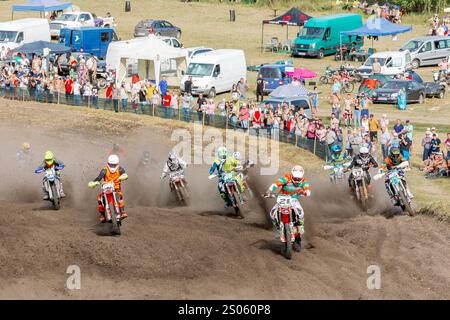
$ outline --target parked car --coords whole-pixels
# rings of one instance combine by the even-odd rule
[[[421,104],[425,101],[426,93],[426,87],[416,81],[406,80],[392,80],[387,82],[384,86],[373,91],[371,99],[375,103],[397,103],[398,93],[402,88],[406,93],[406,99],[407,103],[416,102]]]
[[[305,110],[305,114],[308,119],[312,119],[311,111],[310,100],[308,96],[285,97],[283,98],[271,97],[269,96],[268,98],[264,99],[260,106],[262,108],[267,104],[271,105],[273,110],[277,110],[278,106],[284,104],[282,103],[286,103],[290,106],[294,106],[294,108],[296,112],[300,110],[301,107]]]
[[[92,13],[88,12],[68,12],[64,13],[51,22],[50,23],[50,33],[52,38],[58,39],[60,35],[60,30],[63,28],[72,28],[86,26],[95,27],[95,19]]]
[[[286,74],[286,68],[291,68],[293,71],[294,66],[290,64],[268,64],[261,67],[258,72],[257,80],[261,74],[264,81],[264,90],[263,88],[264,93],[268,93],[279,87],[281,85],[287,84],[292,82],[292,78],[288,77]]]
[[[425,37],[420,37],[414,38],[407,42],[400,50],[401,51],[407,50],[411,53],[411,57],[412,61],[411,63],[413,68],[418,68],[422,66],[436,65],[444,59],[450,57],[450,39],[446,36],[427,36]]]
[[[48,21],[45,19],[29,18],[25,18],[27,19],[22,19],[0,23],[0,45],[12,50],[22,45],[30,43],[37,41],[50,41],[50,31]]]
[[[150,34],[154,34],[158,36],[163,36],[176,37],[177,39],[181,38],[181,29],[173,25],[169,22],[165,20],[154,20],[148,19],[146,20],[141,20],[135,27],[134,33],[134,37],[138,37],[147,36]]]
[[[395,75],[402,74],[407,71],[411,69],[411,56],[410,51],[406,50],[404,51],[392,51],[380,52],[372,54],[365,62],[362,66],[358,68],[358,71],[362,77],[368,77],[373,74],[372,66],[376,58],[381,66],[381,74],[390,75]]]
[[[409,72],[413,80],[424,86],[425,88],[426,97],[437,98],[443,99],[445,95],[445,91],[446,85],[440,81],[436,82],[435,81],[431,82],[426,82],[421,78],[419,74],[413,71]]]
[[[159,38],[163,41],[170,45],[171,46],[177,48],[183,48],[183,44],[176,38],[172,37],[160,36]]]

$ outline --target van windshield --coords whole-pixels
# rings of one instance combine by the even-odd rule
[[[368,58],[364,64],[364,66],[371,67],[373,64],[375,60],[376,59],[377,59],[381,66],[384,66],[386,62],[386,58],[372,58]]]
[[[187,75],[196,76],[210,76],[212,73],[215,64],[192,63],[190,63],[187,69],[186,73]]]
[[[279,69],[277,68],[262,68],[259,70],[259,74],[262,75],[263,78],[279,78],[281,77],[281,73]]]
[[[322,38],[323,32],[324,29],[319,27],[303,27],[303,28],[300,34],[300,37],[307,38]]]
[[[69,14],[65,13],[66,14],[63,14],[55,20],[58,21],[76,21],[77,15],[73,14]]]
[[[16,38],[17,34],[17,32],[15,31],[0,31],[0,42],[14,42]]]
[[[413,52],[414,52],[418,50],[423,43],[423,41],[413,40],[411,40],[400,49],[400,51],[410,50],[408,51]]]

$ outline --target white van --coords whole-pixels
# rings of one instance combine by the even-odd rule
[[[447,59],[450,55],[450,38],[447,36],[428,36],[424,37],[420,37],[414,38],[407,42],[399,51],[409,50],[411,54],[412,63],[412,68],[418,68],[422,66],[437,65],[443,60],[441,59]]]
[[[207,95],[212,98],[218,93],[226,92],[231,90],[233,85],[237,83],[242,78],[246,79],[246,64],[244,52],[242,50],[228,49],[220,49],[203,53],[193,57],[189,64],[185,73],[181,80],[180,89],[184,92],[184,84],[188,77],[192,75],[192,94],[202,94]]]
[[[5,22],[0,23],[0,49],[3,45],[6,48],[10,48],[11,50],[24,44],[33,42],[38,41],[50,41],[50,33],[49,24],[46,19],[30,18],[25,18],[27,19],[22,19]]]
[[[364,78],[373,74],[372,65],[377,58],[381,66],[381,74],[388,75],[395,75],[403,73],[411,68],[411,56],[409,50],[403,51],[390,51],[375,53],[370,56],[361,67],[357,68],[359,72]]]

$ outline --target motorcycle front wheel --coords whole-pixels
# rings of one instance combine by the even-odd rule
[[[285,241],[284,256],[288,259],[290,260],[292,257],[292,247],[291,234],[291,230],[290,223],[284,223],[284,229]]]
[[[242,213],[241,203],[240,202],[240,198],[239,194],[235,191],[232,192],[232,196],[234,199],[235,208],[234,206],[236,216],[241,219],[245,218],[244,217]]]
[[[119,220],[118,222],[117,215],[120,217],[120,213],[121,212],[117,213],[113,202],[112,201],[108,203],[108,205],[110,209],[111,214],[112,230],[112,234],[115,235],[119,235],[121,234],[120,225],[121,224]]]
[[[54,183],[51,185],[52,201],[54,210],[59,210],[60,208],[60,200],[57,191],[56,186]]]
[[[409,201],[408,202],[408,198],[405,194],[403,190],[400,191],[400,196],[402,204],[402,209],[407,212],[409,216],[415,216],[415,211],[412,207]]]

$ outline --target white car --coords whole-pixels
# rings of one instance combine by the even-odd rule
[[[95,20],[93,15],[89,12],[68,12],[62,14],[50,23],[50,33],[52,38],[58,38],[60,35],[60,30],[65,27],[72,28],[86,26],[95,27]]]
[[[403,51],[392,51],[380,52],[372,54],[358,70],[359,74],[364,77],[367,77],[373,74],[372,66],[376,58],[381,66],[381,74],[388,75],[396,75],[401,74],[405,72],[411,68],[411,56],[409,50]]]
[[[176,38],[175,37],[159,36],[158,38],[165,42],[171,46],[177,48],[183,48],[183,44]]]

